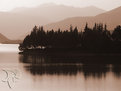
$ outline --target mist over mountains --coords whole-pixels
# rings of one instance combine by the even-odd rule
[[[110,31],[114,29],[117,25],[121,25],[121,19],[120,21],[121,13],[121,7],[119,7],[117,8],[112,10],[98,15],[97,16],[87,17],[78,17],[68,18],[64,20],[57,22],[49,24],[45,26],[45,29],[52,29],[57,30],[59,28],[63,30],[68,29],[69,29],[70,25],[75,26],[73,27],[77,26],[80,30],[84,28],[84,27],[87,22],[90,27],[91,27],[96,23],[100,23],[107,24],[108,28]]]
[[[50,4],[45,4],[34,8],[17,8],[13,10],[10,12],[0,12],[0,33],[1,33],[11,40],[11,39],[14,40],[24,39],[24,38],[32,29],[35,25],[40,26],[44,26],[45,31],[46,30],[50,30],[52,29],[56,30],[59,28],[62,30],[69,29],[70,25],[74,26],[73,27],[77,26],[79,28],[77,29],[83,30],[84,27],[86,23],[86,21],[91,28],[95,23],[102,23],[107,24],[107,26],[110,31],[114,29],[116,26],[121,24],[120,15],[121,17],[121,7],[119,7],[110,11],[106,11],[93,6],[82,8],[78,8],[69,6]]]
[[[82,8],[74,7],[70,6],[58,5],[52,3],[48,4],[50,3],[46,4],[44,4],[34,8],[17,8],[12,11],[12,12],[28,16],[44,17],[50,21],[53,22],[62,20],[70,17],[85,16],[95,16],[97,15],[105,12],[105,10],[103,10],[94,6],[90,6]]]
[[[32,28],[36,25],[45,25],[49,24],[53,22],[57,22],[65,19],[71,17],[76,17],[83,16],[81,17],[88,16],[95,16],[97,15],[105,12],[106,11],[93,6],[82,8],[77,8],[69,6],[60,5],[52,4],[45,4],[34,8],[17,8],[10,12],[0,12],[0,33],[4,34],[6,36],[11,39],[16,39],[21,38],[19,37],[27,33],[32,30]]]

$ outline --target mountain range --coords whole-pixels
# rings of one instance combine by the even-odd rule
[[[116,8],[110,11],[105,11],[101,9],[97,8],[93,6],[82,8],[78,8],[69,6],[50,4],[46,4],[33,8],[17,8],[10,12],[0,12],[0,32],[12,40],[20,40],[24,39],[27,34],[30,33],[30,32],[35,25],[39,25],[39,26],[43,25],[45,30],[49,30],[53,29],[56,30],[59,28],[62,30],[69,29],[71,25],[75,27],[76,26],[79,28],[77,29],[83,30],[84,27],[87,22],[90,27],[91,27],[96,23],[100,23],[107,24],[108,28],[110,31],[114,29],[117,25],[121,25],[121,19],[120,21],[121,13],[121,7]]]
[[[36,25],[41,25],[39,26],[49,24],[53,22],[57,22],[65,19],[70,17],[85,16],[95,16],[102,13],[106,12],[106,11],[93,6],[86,7],[84,8],[80,8],[68,6],[52,4],[43,4],[45,5],[41,5],[37,7],[31,8],[17,8],[9,12],[0,12],[0,33],[4,34],[6,36],[11,39],[19,39],[19,37],[27,33],[32,30],[32,28]]]
[[[100,23],[107,24],[109,30],[113,30],[117,25],[121,25],[121,18],[120,20],[121,16],[121,7],[119,7],[117,8],[112,10],[98,15],[90,17],[74,17],[65,19],[61,21],[49,24],[45,26],[44,25],[45,29],[52,29],[57,30],[59,28],[63,30],[68,29],[69,29],[70,25],[75,26],[73,27],[77,26],[79,29],[83,29],[87,22],[90,27],[91,27],[96,23]]]
[[[59,21],[70,17],[85,16],[95,16],[102,13],[106,12],[106,11],[101,9],[94,6],[90,6],[82,8],[69,6],[62,5],[58,5],[51,3],[47,3],[49,4],[44,4],[34,8],[17,8],[12,11],[12,12],[28,16],[37,17],[44,17],[50,21],[53,22]]]

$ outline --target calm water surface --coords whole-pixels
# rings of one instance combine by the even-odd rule
[[[36,55],[19,55],[18,52],[18,45],[6,45],[0,44],[0,90],[3,91],[121,91],[121,65],[119,64],[84,64],[79,62],[78,60],[86,60],[89,58],[82,57],[81,59],[68,57],[63,57],[65,58],[59,57],[51,57]],[[7,81],[9,81],[10,88],[8,85]],[[15,73],[17,78],[16,80],[15,75],[12,74]],[[9,76],[8,78],[7,74],[8,72]],[[105,57],[104,59],[101,60],[105,60]],[[98,59],[93,59],[96,60]]]

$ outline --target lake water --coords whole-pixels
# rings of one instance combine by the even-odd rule
[[[98,64],[82,63],[78,60],[87,60],[91,61],[96,60],[110,60],[110,58],[111,57],[106,57],[94,58],[90,57],[90,56],[78,58],[66,57],[54,57],[39,55],[19,55],[18,45],[7,45],[0,44],[0,90],[3,91],[121,91],[121,66],[118,62],[117,64],[105,63]],[[120,61],[120,56],[119,54],[117,59],[113,58],[112,56],[111,60]]]

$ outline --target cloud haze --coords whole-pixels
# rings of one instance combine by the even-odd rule
[[[0,0],[0,11],[8,11],[13,9],[17,7],[34,7],[44,3],[52,3],[61,4],[68,5],[76,7],[84,7],[93,5],[106,10],[110,10],[117,7],[121,6],[121,0]]]

